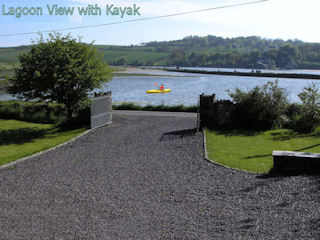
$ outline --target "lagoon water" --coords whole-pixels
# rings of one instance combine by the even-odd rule
[[[227,90],[233,91],[235,88],[239,88],[243,90],[249,90],[258,85],[261,86],[269,81],[273,82],[277,79],[270,78],[250,77],[228,76],[215,75],[175,73],[170,76],[118,76],[114,77],[113,81],[108,83],[104,90],[112,91],[112,97],[114,102],[134,102],[143,105],[149,104],[156,105],[162,104],[169,105],[173,105],[182,104],[187,106],[196,105],[200,94],[211,94],[215,93],[217,99],[230,99]],[[320,89],[320,80],[294,79],[278,78],[279,86],[285,89],[289,102],[299,102],[298,94],[306,87],[310,86],[314,82]],[[162,94],[146,94],[145,90],[155,89],[155,82],[159,85],[163,83],[166,88],[170,88],[173,92]]]
[[[115,76],[112,81],[107,83],[103,88],[104,91],[112,91],[112,98],[114,103],[131,102],[142,105],[150,104],[155,105],[165,104],[166,105],[175,105],[182,104],[187,106],[196,105],[200,94],[211,94],[215,93],[217,99],[230,99],[227,90],[233,90],[238,87],[243,90],[249,90],[258,85],[261,86],[269,81],[273,81],[277,80],[273,78],[247,77],[197,74],[180,73],[146,70],[142,73],[156,74],[158,76]],[[279,86],[285,89],[290,102],[299,102],[298,94],[306,87],[310,86],[314,82],[320,89],[320,80],[294,79],[278,78]],[[173,92],[162,94],[147,94],[145,90],[156,89],[155,83],[159,85],[164,84],[165,88],[170,88]],[[8,100],[13,99],[10,95],[0,95],[0,100]]]

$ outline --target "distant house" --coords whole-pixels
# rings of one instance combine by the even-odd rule
[[[256,68],[267,69],[273,69],[275,66],[274,61],[270,58],[266,59],[258,59],[255,65],[256,65]]]

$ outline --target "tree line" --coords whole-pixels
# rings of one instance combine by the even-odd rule
[[[225,38],[213,36],[200,37],[196,36],[190,36],[181,40],[171,41],[142,43],[138,46],[117,47],[117,51],[124,50],[130,51],[132,49],[150,52],[165,52],[169,55],[153,61],[148,61],[148,65],[187,66],[212,67],[250,68],[264,68],[273,69],[277,68],[284,69],[299,68],[308,69],[320,69],[320,43],[308,43],[297,40],[290,40],[286,41],[279,39],[272,40],[253,36],[249,37]],[[144,59],[133,59],[127,60],[125,54],[122,58],[110,63],[116,65],[145,65]]]

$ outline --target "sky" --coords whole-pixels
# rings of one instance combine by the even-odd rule
[[[257,4],[213,10],[211,11],[151,20],[73,30],[62,31],[66,34],[70,32],[73,37],[81,36],[83,41],[88,43],[94,41],[95,44],[122,45],[140,44],[144,42],[176,40],[192,35],[202,36],[211,35],[224,37],[255,36],[270,39],[297,39],[308,42],[320,42],[320,32],[318,28],[320,20],[320,0],[269,0]],[[10,0],[0,0],[0,35],[42,31],[116,22],[159,16],[235,4],[258,1],[258,0],[140,0]],[[26,45],[39,37],[36,33],[31,35],[7,36],[0,36],[0,47]],[[112,16],[106,14],[106,4],[116,7],[133,7],[134,3],[139,9],[140,16]],[[19,7],[24,8],[41,7],[43,11],[43,16],[22,15],[19,19],[14,15],[8,15],[11,6],[14,10]],[[50,16],[47,9],[47,4],[51,7],[55,4],[60,7],[75,7],[73,16]],[[78,7],[88,6],[88,4],[97,4],[102,10],[101,16],[79,16]]]

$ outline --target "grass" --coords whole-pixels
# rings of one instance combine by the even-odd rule
[[[310,152],[315,153],[320,152],[320,130],[319,127],[316,131],[310,134],[300,134],[291,130],[282,129],[280,130],[273,130],[262,132],[253,132],[233,131],[225,132],[205,130],[207,142],[208,157],[215,162],[229,167],[253,172],[266,173],[272,169],[273,165],[272,151],[279,150]]]
[[[17,67],[17,64],[11,64],[1,63],[0,61],[0,78],[11,77],[14,75],[14,68]]]
[[[7,83],[5,79],[0,79],[0,94],[5,94],[6,93],[5,88],[7,85]]]
[[[13,48],[0,48],[0,63],[15,63],[19,62],[19,61],[18,57],[21,52],[22,51],[18,51]]]
[[[166,58],[169,57],[170,53],[162,52],[141,51],[128,51],[122,50],[124,51],[114,50],[105,50],[104,61],[109,63],[118,61],[119,59],[124,58],[127,60],[127,63],[132,63],[137,60],[139,60],[143,65],[147,65],[149,61],[150,62],[156,62],[162,59],[162,58]],[[104,52],[103,50],[100,51]]]
[[[0,165],[8,163],[21,158],[27,156],[34,154],[38,152],[43,151],[58,145],[71,139],[79,135],[85,131],[85,128],[69,129],[62,129],[51,124],[39,124],[33,123],[14,120],[4,120],[0,119]]]

